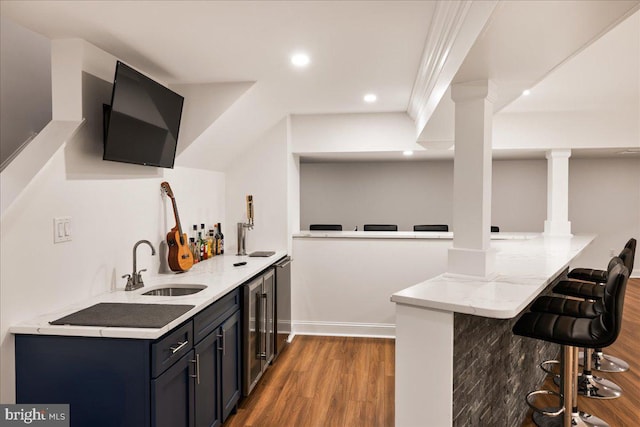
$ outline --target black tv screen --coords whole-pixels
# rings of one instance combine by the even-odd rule
[[[111,105],[105,106],[104,160],[114,161],[169,168],[173,168],[184,98],[176,93],[147,77],[118,60],[116,67]]]

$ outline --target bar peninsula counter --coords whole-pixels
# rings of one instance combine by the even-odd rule
[[[496,274],[486,279],[442,274],[393,294],[391,299],[396,305],[396,391],[395,401],[396,427],[410,427],[423,425],[444,426],[495,425],[520,425],[528,409],[523,398],[527,392],[538,387],[545,375],[536,367],[541,361],[557,356],[559,346],[512,335],[511,328],[517,317],[538,295],[546,293],[553,283],[562,276],[571,263],[595,237],[590,235],[560,237],[539,236],[515,241],[500,246],[496,256]]]

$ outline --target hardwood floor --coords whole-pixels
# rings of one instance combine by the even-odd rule
[[[338,427],[374,427],[394,425],[394,375],[395,353],[394,340],[364,338],[297,336],[293,342],[266,373],[250,397],[242,401],[237,413],[227,420],[224,427],[305,427],[309,426]],[[628,372],[615,374],[600,373],[596,375],[613,380],[623,388],[624,394],[618,399],[604,401],[579,397],[579,409],[598,416],[606,421],[613,427],[631,427],[640,425],[640,332],[640,279],[630,279],[625,299],[623,329],[619,338],[606,352],[624,359],[632,366]],[[533,423],[529,415],[521,427],[533,427]],[[548,380],[545,388],[553,387]]]
[[[310,426],[368,426],[394,426],[394,366],[395,362],[394,339],[384,339],[339,337],[297,336],[259,382],[252,394],[241,403],[237,413],[227,420],[224,427],[257,426],[261,427]]]

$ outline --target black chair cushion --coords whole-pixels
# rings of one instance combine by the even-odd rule
[[[603,270],[592,269],[586,268],[575,268],[568,273],[568,277],[574,279],[598,283],[602,283],[606,282],[607,278],[607,271]]]
[[[527,312],[515,323],[512,330],[515,334],[564,345],[576,346],[592,348],[607,347],[615,341],[621,329],[624,298],[629,271],[622,263],[617,263],[609,273],[609,277],[605,286],[590,284],[604,289],[602,308],[602,313],[595,318],[583,318],[544,312]]]
[[[604,286],[591,282],[581,281],[573,279],[569,279],[567,280],[562,280],[555,285],[552,290],[555,293],[580,298],[595,300],[601,299],[604,294]]]
[[[615,256],[610,261],[607,270],[603,270],[584,268],[576,268],[570,271],[567,276],[573,279],[598,283],[606,283],[608,276],[608,271],[610,271],[617,261]],[[623,249],[620,253],[617,258],[620,258],[629,271],[633,271],[634,260],[635,256],[636,240],[632,238],[628,241]]]
[[[559,297],[547,296],[542,296],[537,298],[530,308],[530,311],[535,312],[544,312],[562,315],[566,315],[575,317],[590,318],[594,318],[600,315],[604,310],[601,299],[595,302],[583,301]]]
[[[551,313],[539,312],[527,312],[517,321],[513,328],[513,334],[539,339],[557,344],[593,348],[606,347],[613,343],[614,339],[603,326],[600,320],[600,316],[595,318],[579,318],[571,316],[565,316]]]

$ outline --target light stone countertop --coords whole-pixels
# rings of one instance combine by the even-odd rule
[[[425,232],[403,231],[321,231],[310,231],[304,230],[293,235],[293,238],[323,238],[346,239],[440,239],[449,240],[453,239],[454,232]],[[533,238],[539,236],[540,233],[528,232],[500,232],[496,233],[491,233],[490,240],[520,240]]]
[[[463,313],[492,318],[507,319],[516,317],[524,308],[593,241],[596,235],[577,235],[569,237],[550,237],[538,234],[537,237],[520,240],[492,241],[491,247],[496,250],[496,275],[488,280],[449,274],[445,273],[395,293],[391,296],[391,302],[444,311]]]
[[[98,295],[89,299],[69,306],[64,309],[46,314],[10,327],[9,332],[16,334],[32,334],[97,337],[149,339],[158,338],[188,319],[287,255],[287,251],[276,251],[275,255],[268,257],[255,257],[228,255],[217,256],[194,265],[189,271],[179,274],[172,273],[155,275],[149,274],[143,276],[145,287],[134,291],[125,291],[121,289]],[[181,304],[194,305],[192,309],[161,328],[135,328],[61,325],[50,325],[49,322],[99,303]],[[207,288],[195,294],[182,296],[147,296],[141,295],[159,285],[176,284],[180,285],[193,284],[206,285]],[[242,261],[248,262],[245,266],[234,267],[233,264]]]

